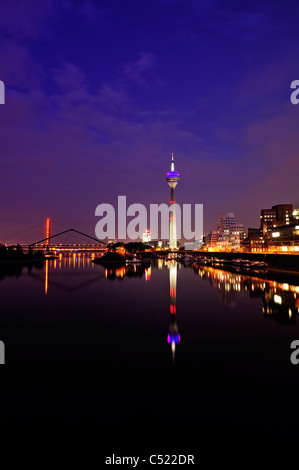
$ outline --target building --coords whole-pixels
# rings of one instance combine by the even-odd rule
[[[260,229],[248,229],[248,240],[244,241],[250,252],[284,252],[291,253],[299,251],[299,209],[293,209],[292,204],[278,204],[269,209],[262,209],[260,217]]]
[[[248,242],[245,247],[249,249],[247,250],[250,252],[266,252],[268,251],[267,244],[264,237],[261,235],[259,236],[249,237]]]
[[[293,223],[292,224],[288,223],[289,224],[282,225],[278,227],[274,227],[268,232],[266,240],[267,246],[268,251],[275,252],[283,252],[294,253],[299,252],[299,224]]]
[[[293,209],[292,216],[293,221],[299,221],[299,209]]]
[[[285,225],[289,225],[292,220],[293,205],[291,204],[280,204],[272,207],[276,212],[276,221],[282,222]]]
[[[259,237],[263,234],[262,233],[261,229],[255,228],[248,228],[248,235],[247,233],[248,238]]]
[[[234,249],[240,249],[240,246],[244,238],[244,225],[242,224],[236,224],[232,226],[231,226],[229,230],[229,235],[228,246]]]
[[[265,236],[270,228],[275,227],[282,225],[288,225],[292,222],[293,218],[293,208],[292,204],[279,204],[274,206],[270,209],[262,209],[260,217],[260,227],[262,231],[263,236]]]
[[[218,231],[216,230],[211,230],[207,237],[206,244],[211,247],[216,246],[218,241]]]
[[[276,218],[276,212],[273,208],[271,209],[263,209],[261,210],[260,221],[260,228],[264,236],[267,232],[268,228]]]
[[[234,213],[223,213],[219,215],[217,222],[217,230],[212,230],[207,237],[206,245],[211,249],[222,250],[239,250],[244,238],[244,224],[236,224]]]
[[[237,224],[236,222],[234,213],[223,213],[219,215],[217,223],[218,240],[216,245],[220,248],[225,249],[239,250],[242,241],[244,237],[244,224]]]
[[[145,242],[146,244],[151,242],[151,233],[149,229],[148,229],[143,232],[142,240],[144,244]]]
[[[230,230],[232,226],[236,225],[235,217],[234,213],[223,213],[219,215],[217,223],[218,236],[218,240],[221,241],[228,241],[229,239],[230,234]]]
[[[177,239],[176,222],[175,199],[175,188],[177,184],[180,180],[180,176],[178,172],[174,168],[174,163],[173,152],[172,155],[171,169],[166,175],[166,179],[171,189],[171,193],[170,202],[171,206],[170,213],[169,238],[169,248],[173,250],[173,249],[177,249]]]

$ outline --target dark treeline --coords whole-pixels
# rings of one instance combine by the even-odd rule
[[[16,260],[16,261],[20,260],[39,259],[43,258],[43,252],[39,251],[33,252],[30,248],[27,253],[24,253],[22,248],[19,244],[7,247],[5,245],[1,244],[0,245],[0,261],[12,260]]]

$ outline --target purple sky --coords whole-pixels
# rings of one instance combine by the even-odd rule
[[[251,227],[258,226],[260,209],[280,203],[291,203],[299,208],[298,178],[299,107],[290,103],[290,83],[299,77],[299,30],[298,25],[299,3],[282,1],[132,0],[71,1],[37,0],[26,1],[8,0],[1,2],[0,29],[0,78],[6,85],[6,105],[0,105],[0,187],[1,193],[0,242],[33,241],[43,233],[45,218],[50,217],[55,222],[94,234],[96,206],[101,203],[116,203],[118,195],[127,195],[128,203],[138,202],[143,204],[168,202],[170,196],[164,174],[170,169],[170,156],[174,151],[176,167],[182,178],[177,189],[177,203],[204,203],[204,232],[215,228],[219,212],[235,212],[237,221]]]

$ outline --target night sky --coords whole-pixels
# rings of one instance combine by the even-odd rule
[[[27,241],[31,230],[42,235],[46,217],[94,235],[96,206],[101,203],[116,204],[118,195],[127,195],[128,203],[138,202],[143,204],[168,202],[170,194],[165,178],[173,151],[177,170],[182,174],[176,195],[178,203],[204,203],[204,233],[216,227],[219,212],[235,212],[237,221],[248,227],[258,227],[260,209],[280,203],[291,203],[299,208],[298,179],[299,107],[290,103],[290,83],[299,78],[299,4],[293,1],[125,0],[74,1],[70,0],[2,0],[0,8],[0,78],[6,85],[6,104],[0,106],[0,242]]]

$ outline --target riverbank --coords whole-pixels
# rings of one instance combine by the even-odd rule
[[[299,273],[299,254],[287,254],[265,253],[247,253],[225,252],[201,252],[200,257],[207,260],[211,261],[212,263],[216,263],[222,260],[229,261],[233,262],[239,260],[258,263],[265,263],[267,270],[274,270],[288,272]]]

